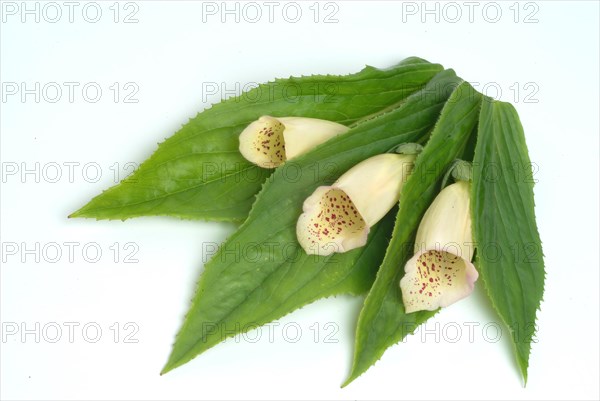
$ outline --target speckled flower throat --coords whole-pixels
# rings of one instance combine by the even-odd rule
[[[343,190],[334,188],[326,191],[318,204],[320,211],[316,216],[312,216],[306,221],[307,225],[306,229],[309,234],[305,237],[315,248],[320,243],[327,247],[333,247],[334,252],[338,251],[336,242],[340,237],[361,236],[366,227],[366,223],[347,194]]]
[[[417,274],[410,279],[408,292],[411,296],[406,298],[405,307],[409,310],[427,310],[436,309],[440,303],[440,299],[454,286],[465,281],[466,271],[465,261],[461,258],[451,253],[442,251],[432,250],[421,254],[416,261],[416,266]]]
[[[265,116],[260,118],[256,127],[257,133],[252,142],[252,146],[258,153],[262,154],[261,159],[263,159],[265,164],[270,164],[273,166],[277,166],[286,161],[285,150],[285,143],[283,133],[285,126],[279,121],[277,119]]]

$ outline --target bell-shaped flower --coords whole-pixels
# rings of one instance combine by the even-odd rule
[[[249,125],[241,133],[239,139],[239,152],[249,161],[263,168],[275,168],[289,160],[308,151],[335,136],[346,132],[350,129],[343,125],[330,121],[318,119],[301,117],[279,117],[263,116]]]
[[[421,310],[435,310],[440,307],[445,307],[466,297],[473,291],[474,284],[479,274],[471,262],[474,252],[471,228],[470,201],[470,183],[463,181],[458,181],[443,189],[438,195],[425,213],[417,231],[415,243],[415,255],[405,264],[405,274],[400,283],[405,311],[409,313]]]
[[[378,155],[365,160],[351,168],[330,186],[320,186],[304,202],[303,211],[297,222],[297,238],[305,253],[326,256],[335,252],[342,253],[365,245],[370,228],[378,222],[399,200],[401,189],[412,169],[415,155],[390,154]]]

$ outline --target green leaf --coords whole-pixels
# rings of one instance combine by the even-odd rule
[[[421,88],[436,74],[442,70],[442,66],[412,57],[387,70],[367,67],[358,73],[345,76],[320,75],[276,80],[259,86],[248,92],[215,105],[194,117],[174,135],[161,144],[155,153],[128,178],[94,198],[69,217],[89,217],[99,219],[125,219],[138,216],[163,215],[192,219],[239,221],[245,219],[262,184],[272,171],[259,168],[245,160],[238,151],[238,136],[247,125],[262,115],[311,117],[334,121],[347,125],[356,125],[362,118],[367,120],[396,106],[408,96]]]
[[[363,373],[379,359],[387,348],[398,342],[411,333],[422,323],[435,314],[435,312],[424,311],[407,314],[404,311],[399,283],[404,273],[404,265],[414,254],[414,239],[420,220],[440,189],[441,182],[445,172],[455,159],[461,157],[468,141],[476,127],[482,97],[465,81],[453,92],[445,106],[430,139],[417,159],[413,172],[402,190],[394,231],[383,262],[377,273],[376,279],[366,299],[360,314],[357,326],[353,365],[349,376],[343,386],[347,385]]]
[[[206,265],[191,307],[185,319],[163,373],[181,365],[228,337],[274,320],[314,300],[344,292],[357,293],[366,290],[370,285],[388,242],[390,222],[385,219],[373,228],[366,247],[327,257],[307,255],[298,244],[296,237],[296,222],[302,210],[303,201],[320,185],[329,183],[358,162],[377,154],[384,153],[400,143],[424,141],[431,130],[446,100],[459,81],[453,71],[447,70],[436,75],[424,89],[412,95],[397,109],[357,126],[346,134],[337,137],[277,169],[263,187],[246,221],[223,245]]]
[[[472,189],[473,221],[474,238],[477,245],[477,266],[490,298],[503,321],[509,327],[518,364],[525,382],[527,381],[527,370],[531,344],[535,331],[536,312],[539,308],[543,294],[545,276],[542,249],[534,215],[533,174],[522,127],[517,113],[511,104],[485,99],[480,116],[479,131],[474,160],[474,176]]]

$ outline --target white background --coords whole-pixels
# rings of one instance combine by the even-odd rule
[[[599,395],[598,157],[599,61],[598,3],[547,1],[489,6],[476,2],[471,17],[466,3],[426,3],[433,14],[425,14],[422,2],[341,2],[319,5],[316,23],[313,2],[299,3],[303,15],[293,24],[294,10],[277,5],[270,23],[267,5],[257,2],[263,17],[255,23],[256,11],[238,3],[239,14],[223,15],[222,3],[138,1],[130,5],[100,2],[101,19],[93,24],[95,6],[77,2],[70,23],[68,6],[57,2],[62,18],[55,23],[57,7],[31,1],[26,7],[39,10],[40,15],[24,14],[21,2],[2,2],[0,78],[3,86],[1,109],[1,240],[3,248],[1,274],[1,395],[3,399],[243,399],[306,398],[357,399],[597,399]],[[367,64],[385,68],[413,54],[443,64],[490,94],[515,104],[524,125],[531,158],[537,166],[536,213],[544,249],[547,274],[545,298],[538,316],[539,342],[533,345],[527,388],[522,385],[506,332],[494,343],[496,317],[479,285],[474,296],[439,313],[420,333],[389,349],[378,363],[346,389],[339,388],[350,368],[355,320],[363,300],[344,297],[319,301],[286,317],[267,330],[221,344],[165,376],[159,377],[203,266],[202,242],[223,241],[235,228],[233,224],[147,218],[119,221],[67,220],[66,216],[130,171],[127,162],[142,162],[155,148],[197,112],[247,84],[292,75],[355,72]],[[94,103],[81,92],[87,82],[102,87],[102,96]],[[39,103],[34,95],[9,94],[23,82],[30,90],[40,83]],[[136,103],[125,103],[124,96],[137,86]],[[61,86],[64,93],[54,104],[53,82]],[[78,83],[71,103],[65,81]],[[95,247],[103,250],[99,261],[91,264]],[[66,243],[78,243],[71,261]],[[134,23],[123,23],[124,17],[135,10]],[[136,263],[125,263],[125,257],[133,251]],[[298,341],[292,343],[297,327],[303,331]],[[120,89],[116,104],[114,97],[114,82]],[[323,22],[331,11],[336,22]],[[470,341],[468,324],[475,325]],[[53,263],[59,248],[63,257]],[[98,327],[103,331],[92,344]],[[62,337],[54,342],[59,326]],[[70,342],[68,325],[74,326]]]

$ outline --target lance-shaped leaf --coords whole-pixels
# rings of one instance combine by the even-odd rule
[[[161,144],[154,154],[129,177],[96,197],[69,217],[89,217],[99,219],[125,219],[138,216],[163,215],[194,219],[240,221],[245,219],[258,192],[271,171],[253,165],[240,154],[238,137],[247,125],[263,115],[282,116],[301,116],[333,121],[350,126],[362,119],[369,119],[394,107],[409,95],[422,88],[442,67],[417,58],[409,58],[394,67],[384,70],[368,67],[357,73],[345,76],[320,75],[276,80],[259,86],[248,92],[215,105],[194,117],[174,135]]]
[[[345,253],[326,256],[306,255],[296,240],[296,223],[301,213],[304,200],[320,185],[329,184],[354,165],[374,155],[386,152],[400,143],[424,141],[432,129],[447,98],[460,81],[452,70],[446,70],[436,75],[424,89],[412,95],[398,108],[384,115],[366,122],[276,169],[261,191],[246,221],[223,245],[206,265],[190,309],[181,328],[163,373],[183,364],[235,333],[246,331],[278,318],[316,299],[344,292],[356,293],[366,290],[371,284],[388,239],[385,219],[373,228],[366,246]]]
[[[420,220],[440,189],[441,181],[446,169],[456,158],[460,158],[470,137],[477,126],[481,97],[468,83],[464,82],[454,90],[443,110],[430,139],[416,160],[414,169],[403,189],[392,237],[383,262],[379,269],[374,283],[365,301],[358,320],[353,364],[351,372],[344,385],[348,384],[363,373],[381,357],[386,349],[414,331],[416,327],[435,314],[435,311],[423,311],[412,313],[406,313],[402,301],[402,296],[399,283],[404,273],[404,265],[414,254],[414,239]]]
[[[517,113],[512,104],[485,99],[480,116],[479,131],[473,166],[472,208],[474,236],[477,247],[477,267],[493,304],[502,319],[510,329],[518,364],[526,383],[528,363],[532,339],[535,332],[536,313],[543,295],[545,274],[541,244],[534,215],[533,174],[522,127]]]

